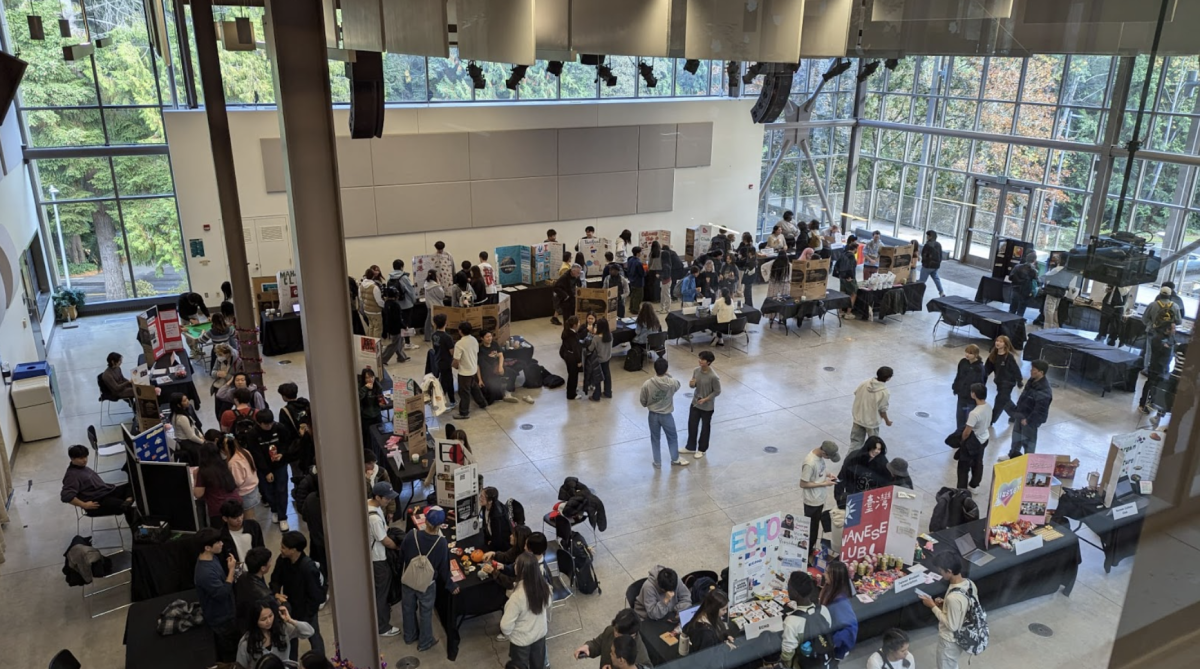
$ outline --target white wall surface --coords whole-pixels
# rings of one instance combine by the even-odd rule
[[[704,223],[717,223],[740,231],[754,229],[761,165],[763,126],[751,123],[749,110],[754,101],[698,99],[657,102],[437,106],[387,109],[384,134],[463,132],[701,122],[713,122],[712,166],[675,170],[674,211],[565,222],[392,235],[347,240],[345,250],[350,274],[358,276],[373,263],[387,269],[397,256],[409,263],[414,255],[433,253],[433,243],[441,239],[457,260],[474,259],[481,249],[493,254],[495,246],[541,243],[547,227],[558,229],[560,241],[575,241],[589,224],[596,227],[598,235],[613,239],[624,229],[669,229],[681,247],[685,228]],[[220,283],[228,278],[210,141],[203,111],[166,112],[166,126],[185,243],[192,238],[204,239],[207,258],[187,258],[193,289],[216,302]],[[231,111],[230,126],[243,218],[288,215],[286,194],[266,194],[259,139],[280,137],[276,111]],[[348,110],[334,110],[336,132],[348,136]]]

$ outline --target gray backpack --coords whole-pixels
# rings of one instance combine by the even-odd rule
[[[401,580],[402,584],[420,593],[424,593],[435,580],[435,572],[428,556],[441,540],[441,535],[424,555],[419,553],[419,541],[416,535],[416,530],[412,530],[413,538],[419,554],[411,560],[402,573]]]

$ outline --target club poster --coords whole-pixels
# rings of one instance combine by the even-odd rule
[[[413,284],[417,291],[419,297],[424,297],[424,286],[427,275],[429,271],[434,269],[433,255],[418,255],[413,257],[412,264],[412,272],[411,279]]]
[[[1122,477],[1138,476],[1140,480],[1151,481],[1155,480],[1162,452],[1163,437],[1160,431],[1146,429],[1126,434],[1116,435],[1112,438],[1100,485],[1106,491],[1106,504],[1111,506],[1118,480]]]
[[[500,286],[508,286],[532,283],[532,254],[529,246],[503,246],[495,249]]]
[[[382,372],[380,339],[358,335],[354,335],[354,375],[359,375],[365,369],[369,369],[377,375],[376,384],[382,384]]]
[[[847,500],[845,521],[843,531],[841,559],[845,562],[860,560],[885,552],[891,517],[892,497],[892,486],[850,495]]]
[[[459,541],[474,536],[480,532],[482,523],[479,506],[479,494],[477,466],[472,464],[459,467],[453,471],[454,495],[455,539]]]
[[[159,338],[165,351],[183,350],[182,332],[177,310],[174,305],[161,305],[157,307],[158,317]],[[157,357],[163,354],[159,353]]]
[[[662,245],[671,245],[671,235],[670,231],[664,230],[643,230],[639,232],[639,246],[648,252],[654,241],[658,241]]]
[[[473,464],[471,453],[463,445],[461,441],[456,440],[438,439],[437,444],[436,462],[434,466],[436,499],[439,506],[450,509],[454,508],[456,498],[454,472],[462,466]]]
[[[532,247],[532,265],[533,284],[538,285],[552,283],[558,279],[566,252],[566,244],[550,242],[536,245]]]
[[[988,528],[1019,520],[1020,510],[1028,464],[1028,455],[997,463],[993,468],[993,482],[988,511]]]
[[[1031,454],[1027,456],[1027,464],[1019,514],[1019,519],[1041,525],[1045,524],[1056,455]]]
[[[906,565],[912,564],[918,534],[923,531],[921,514],[925,501],[923,492],[894,485],[892,489],[892,505],[884,553],[900,557]]]
[[[601,275],[603,266],[606,264],[605,255],[611,248],[609,240],[605,238],[593,237],[595,238],[581,238],[577,245],[578,251],[583,254],[585,263],[585,275],[591,277]]]
[[[809,543],[808,530],[808,519],[802,514],[794,514],[790,513],[784,515],[782,519],[778,554],[779,562],[779,570],[785,583],[788,574],[794,571],[806,571],[808,566]]]
[[[778,556],[783,517],[781,513],[777,512],[747,523],[735,524],[731,531],[729,571],[729,600],[731,605],[749,601],[755,588],[770,583],[773,571],[777,571],[776,562]]]

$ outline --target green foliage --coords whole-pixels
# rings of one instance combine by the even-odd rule
[[[58,288],[51,297],[56,308],[64,308],[68,306],[83,307],[86,301],[86,295],[84,291],[63,286]]]

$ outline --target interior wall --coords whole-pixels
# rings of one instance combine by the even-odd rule
[[[374,263],[388,268],[392,259],[432,253],[435,241],[442,240],[456,259],[473,259],[481,249],[493,254],[495,246],[542,243],[546,229],[554,226],[562,242],[577,239],[587,225],[595,225],[598,235],[614,239],[623,229],[666,229],[682,243],[685,228],[709,222],[740,230],[754,230],[763,137],[763,126],[751,123],[749,111],[755,100],[700,99],[653,102],[438,106],[387,109],[384,134],[464,132],[713,122],[712,165],[675,171],[674,211],[605,218],[473,229],[466,223],[461,229],[349,239],[344,246],[350,271],[357,275]],[[192,288],[216,302],[220,283],[228,278],[210,142],[203,111],[175,111],[164,114]],[[266,193],[260,139],[279,137],[278,116],[274,110],[230,111],[230,128],[243,218],[288,215],[287,195]],[[334,111],[338,135],[349,135],[347,109]],[[203,239],[206,258],[191,257],[189,239]]]

